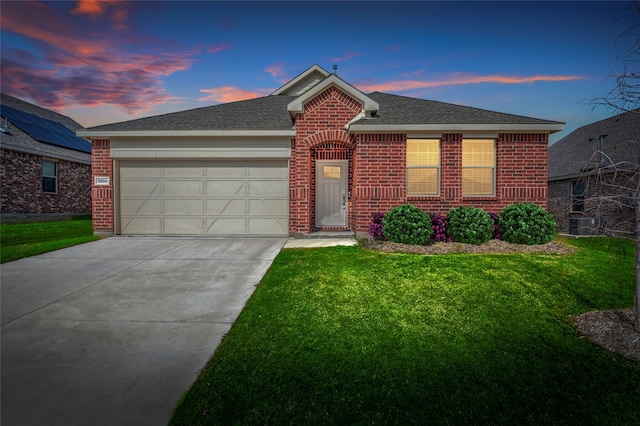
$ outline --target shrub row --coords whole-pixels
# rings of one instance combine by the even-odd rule
[[[499,213],[488,213],[481,209],[473,207],[457,207],[452,209],[446,217],[436,214],[427,214],[417,207],[408,204],[395,207],[385,214],[374,212],[368,232],[376,239],[385,239],[395,242],[407,244],[423,245],[431,241],[455,242],[475,244],[481,244],[493,238],[513,243],[530,245],[548,243],[554,238],[556,225],[551,214],[539,206],[531,203],[516,203],[506,207]]]

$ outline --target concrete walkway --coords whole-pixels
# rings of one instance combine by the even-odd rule
[[[114,237],[1,265],[1,314],[1,421],[2,426],[55,424],[74,425],[165,425],[177,401],[193,382],[235,320],[275,257],[286,242],[285,238],[245,239],[210,239],[138,237]]]

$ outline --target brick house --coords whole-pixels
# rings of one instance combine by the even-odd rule
[[[549,134],[563,129],[563,123],[377,92],[366,94],[316,64],[268,96],[90,128],[77,133],[93,140],[94,178],[102,178],[105,185],[93,186],[93,215],[96,234],[180,234],[301,236],[324,230],[350,230],[361,234],[367,231],[372,214],[409,202],[429,212],[447,213],[453,206],[472,205],[494,212],[513,202],[531,202],[547,207],[547,147]]]
[[[633,237],[635,225],[635,204],[634,199],[638,176],[629,169],[637,168],[640,163],[640,109],[638,109],[587,125],[579,128],[549,147],[549,200],[548,210],[554,216],[559,232],[574,234],[586,234],[601,233],[613,230]]]
[[[91,145],[89,141],[78,137],[74,133],[83,127],[70,118],[2,93],[0,103],[0,137],[1,213],[4,218],[15,216],[42,216],[62,214],[87,214],[91,212]]]

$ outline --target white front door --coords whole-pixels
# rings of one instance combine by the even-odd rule
[[[348,200],[347,185],[348,165],[348,161],[317,161],[316,166],[316,226],[321,227],[347,227],[347,206]]]

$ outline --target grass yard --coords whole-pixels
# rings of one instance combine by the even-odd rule
[[[600,348],[580,337],[571,323],[571,317],[590,310],[626,307],[633,305],[634,283],[633,245],[629,242],[584,239],[569,242],[581,249],[566,258],[552,255],[438,255],[384,254],[355,247],[285,250],[281,252],[205,370],[177,407],[171,425],[226,424],[233,425],[270,424],[590,424],[640,425],[640,364]]]
[[[0,224],[0,263],[7,262],[48,252],[99,239],[100,238],[93,235],[91,219],[81,218],[82,219],[60,221],[10,224]]]

